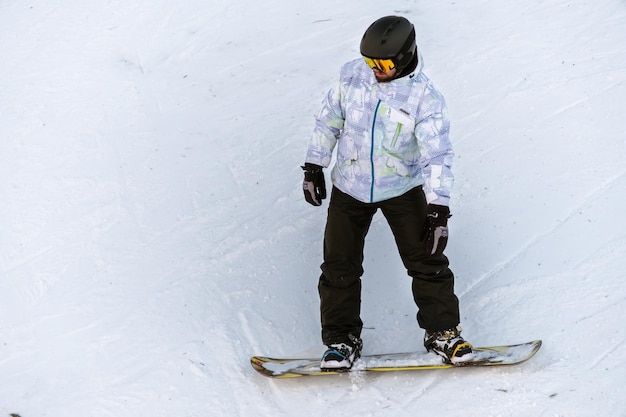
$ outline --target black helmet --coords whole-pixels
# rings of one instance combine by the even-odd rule
[[[360,49],[361,55],[371,58],[386,59],[391,59],[400,71],[410,64],[414,57],[416,50],[415,32],[414,27],[406,18],[398,16],[387,16],[377,20],[368,27],[364,34],[360,44]]]

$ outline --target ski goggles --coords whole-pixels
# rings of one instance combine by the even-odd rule
[[[387,72],[396,67],[392,59],[379,59],[366,57],[364,56],[365,61],[371,69],[377,69],[382,72]]]

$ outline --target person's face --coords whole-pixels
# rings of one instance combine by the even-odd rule
[[[396,67],[386,72],[384,72],[378,69],[374,68],[373,70],[374,74],[375,77],[378,82],[388,82],[394,79],[395,76],[397,72],[397,71]]]
[[[395,63],[390,59],[373,59],[368,57],[364,57],[365,61],[372,70],[378,82],[387,82],[393,80],[397,72],[397,68],[395,68]]]

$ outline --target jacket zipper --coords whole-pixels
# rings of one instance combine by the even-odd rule
[[[370,152],[371,174],[371,180],[370,199],[370,203],[373,203],[374,191],[375,170],[374,167],[374,142],[375,144],[374,138],[375,126],[377,115],[381,100],[379,99],[376,106],[373,119],[371,133],[371,147]]]

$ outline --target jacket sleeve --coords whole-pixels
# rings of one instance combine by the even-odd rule
[[[449,137],[450,124],[447,115],[447,110],[444,97],[430,84],[426,88],[423,102],[420,107],[420,120],[416,125],[415,133],[420,149],[420,162],[425,182],[424,189],[428,203],[449,206],[450,194],[454,179],[451,168],[454,154]]]
[[[332,154],[344,125],[344,113],[341,104],[341,82],[337,81],[333,87],[328,93],[322,102],[322,106],[315,116],[315,125],[306,156],[305,162],[312,163],[326,168],[330,165]]]

